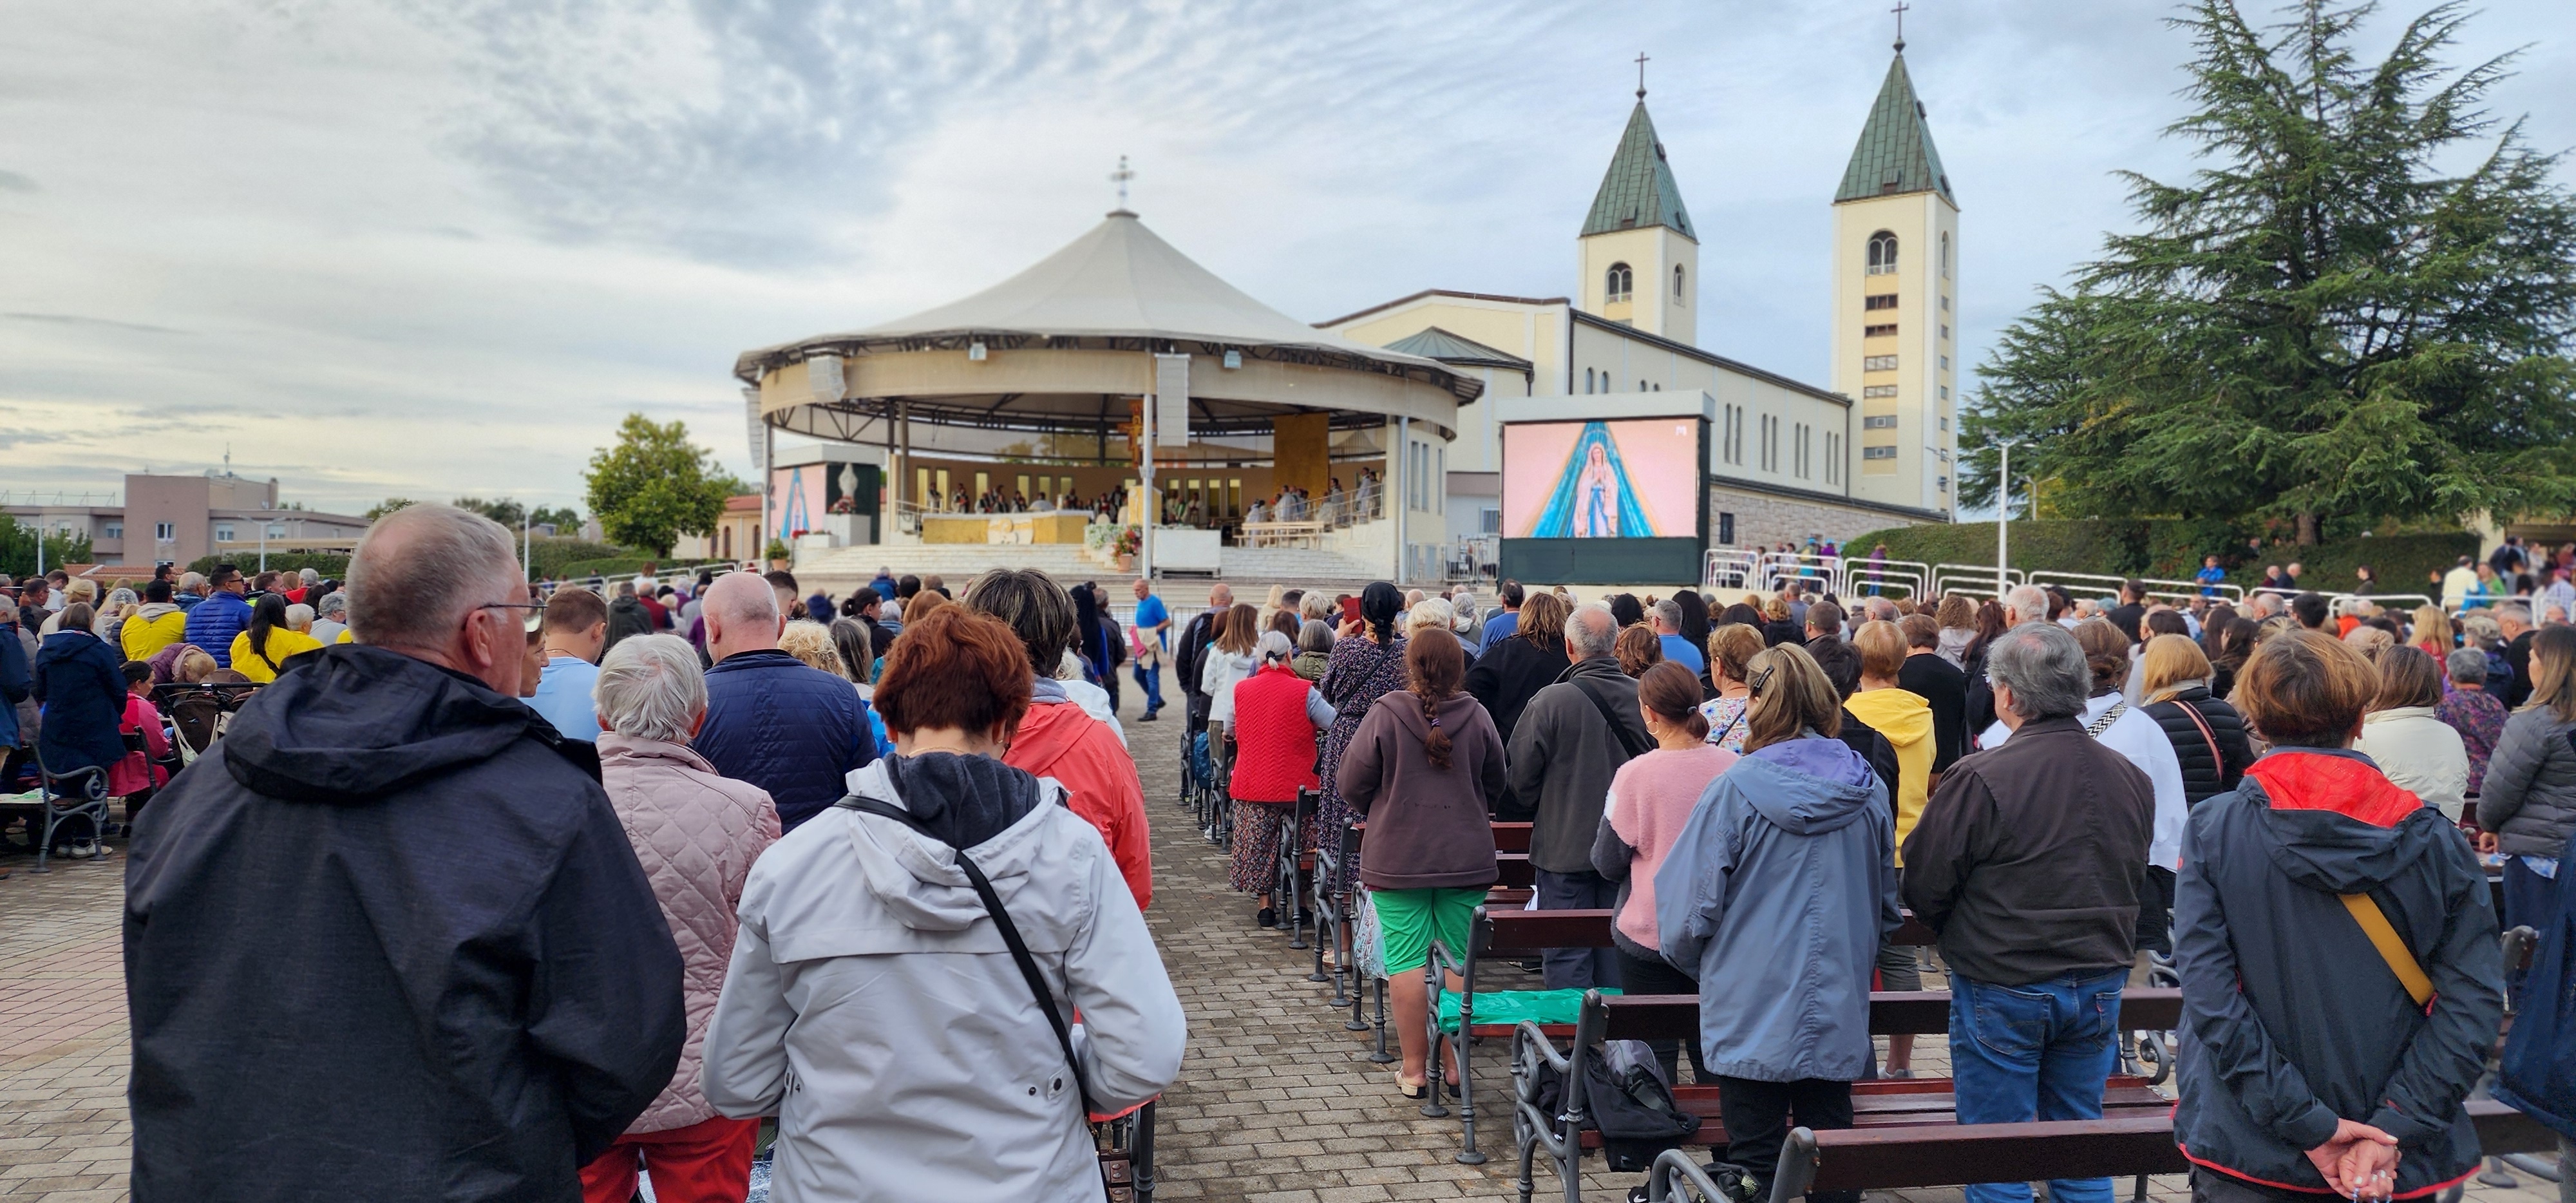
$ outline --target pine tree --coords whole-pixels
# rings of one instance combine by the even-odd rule
[[[1964,493],[1994,495],[1997,443],[2018,439],[2017,465],[2052,483],[2051,506],[2070,516],[2168,516],[2291,522],[2303,544],[2321,538],[2325,523],[2565,512],[2576,502],[2576,401],[2569,353],[2576,328],[2576,205],[2551,176],[2559,158],[2529,150],[2517,122],[2501,127],[2480,107],[2513,55],[2454,72],[2442,62],[2468,15],[2454,2],[2413,19],[2383,61],[2365,68],[2350,45],[2374,5],[2307,1],[2268,35],[2248,24],[2233,0],[2201,0],[2174,24],[2192,33],[2191,112],[2166,131],[2197,144],[2202,165],[2183,186],[2124,172],[2142,232],[2108,235],[2102,259],[2080,267],[2070,290],[2049,290],[1991,351],[1962,433],[1972,450]]]

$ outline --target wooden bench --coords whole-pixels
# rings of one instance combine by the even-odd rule
[[[1476,913],[1464,955],[1435,941],[1425,970],[1432,1004],[1428,1020],[1433,1063],[1438,1064],[1444,1042],[1455,1042],[1460,1070],[1460,1114],[1463,1132],[1462,1164],[1479,1164],[1487,1159],[1476,1147],[1472,1080],[1472,1047],[1477,1038],[1512,1038],[1518,1025],[1480,1024],[1474,1021],[1477,967],[1492,957],[1518,959],[1539,955],[1551,948],[1604,948],[1612,945],[1613,912],[1607,909],[1517,910],[1527,891],[1496,891]],[[1445,991],[1444,972],[1456,972],[1461,977],[1459,1034],[1455,1038],[1438,1030],[1438,1001]],[[1890,944],[1927,946],[1935,943],[1935,935],[1908,912],[1904,925],[1890,937]],[[1425,1117],[1440,1118],[1450,1114],[1436,1093],[1420,1110]],[[1573,1037],[1573,1025],[1539,1025],[1548,1036],[1561,1040]],[[1688,1031],[1665,1035],[1694,1038],[1695,1026]]]
[[[2185,1172],[2189,1167],[2175,1145],[2169,1108],[2112,1110],[2107,1104],[2104,1119],[1977,1125],[1945,1124],[1888,1125],[1819,1132],[1801,1127],[1790,1132],[1774,1174],[1771,1201],[1784,1203],[1810,1191],[1911,1188],[1988,1181],[2002,1171],[2015,1181],[2102,1176],[2107,1165],[2140,1175]],[[2471,1099],[2465,1106],[2487,1155],[2555,1152],[2555,1132],[2494,1099]],[[1647,1197],[1654,1203],[1689,1203],[1715,1188],[1686,1149],[1662,1153],[1650,1173]]]
[[[1574,1091],[1554,1116],[1537,1107],[1537,1079],[1543,1065],[1568,1082],[1582,1080],[1582,1060],[1603,1040],[1697,1039],[1701,1004],[1696,996],[1606,996],[1590,991],[1567,1050],[1560,1054],[1541,1024],[1521,1024],[1513,1045],[1515,1125],[1521,1162],[1520,1186],[1525,1200],[1534,1188],[1530,1170],[1537,1154],[1544,1151],[1574,1200],[1581,1154],[1602,1145],[1598,1133],[1584,1129],[1583,1100]],[[1983,1160],[1973,1178],[1938,1178],[1926,1183],[1863,1181],[1856,1185],[1889,1186],[2138,1174],[2169,1172],[2164,1160],[2180,1163],[2172,1148],[2169,1117],[2172,1100],[2137,1077],[2113,1076],[2105,1084],[2103,1121],[2065,1121],[2080,1124],[2110,1123],[2142,1116],[2165,1123],[2160,1155],[2132,1140],[2120,1157],[2092,1147],[2067,1164],[2034,1168],[2018,1161]],[[2029,1124],[1961,1125],[1955,1121],[1955,1097],[1947,1080],[1903,1079],[1854,1083],[1854,1132],[1897,1132],[1896,1141],[1945,1141],[1955,1132],[2000,1129],[2026,1135]],[[1872,1035],[1946,1033],[1951,996],[1943,992],[1873,992],[1868,1027]],[[2179,990],[2137,989],[2124,993],[2118,1028],[2162,1032],[2178,1025],[2182,1008]],[[1687,1146],[1722,1145],[1726,1142],[1715,1085],[1687,1085],[1674,1087],[1676,1104],[1702,1122]],[[1773,1197],[1783,1201],[1810,1189],[1836,1189],[1855,1184],[1815,1183]],[[1697,1165],[1684,1156],[1680,1163],[1697,1175]]]

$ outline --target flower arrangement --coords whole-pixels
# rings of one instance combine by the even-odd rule
[[[828,509],[828,513],[836,515],[849,515],[858,513],[858,507],[855,497],[846,495],[831,503]]]
[[[1135,525],[1127,525],[1119,528],[1113,544],[1113,553],[1122,556],[1131,556],[1137,554],[1141,541],[1141,529]]]

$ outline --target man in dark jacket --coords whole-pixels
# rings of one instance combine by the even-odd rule
[[[2240,675],[2232,697],[2275,751],[2255,763],[2239,789],[2210,798],[2191,813],[2176,900],[2175,944],[2184,1000],[2175,1140],[2193,1163],[2195,1199],[2247,1202],[2301,1192],[2419,1199],[2462,1180],[2479,1167],[2479,1143],[2463,1104],[2495,1042],[2503,1009],[2498,920],[2473,854],[2440,813],[2388,781],[2365,755],[2349,751],[2378,682],[2371,665],[2352,647],[2315,631],[2267,640]],[[2366,925],[2381,924],[2400,947],[2382,952]]]
[[[2528,700],[2533,688],[2531,660],[2532,647],[2536,632],[2533,627],[2531,608],[2518,602],[2495,608],[2493,613],[2504,639],[2503,656],[2511,669],[2512,679],[2505,686],[2500,699],[2508,711],[2518,709]]]
[[[1564,626],[1569,666],[1556,682],[1538,692],[1523,711],[1508,744],[1507,783],[1514,794],[1537,810],[1530,847],[1538,909],[1605,909],[1617,906],[1617,887],[1595,871],[1589,854],[1600,825],[1611,780],[1622,763],[1654,746],[1644,728],[1635,680],[1622,673],[1614,655],[1616,623],[1608,608],[1596,603],[1575,608]],[[1550,949],[1543,954],[1543,980],[1549,989],[1612,987],[1619,985],[1615,948]]]
[[[507,532],[484,517],[423,504],[380,519],[352,557],[349,588],[356,643],[323,648],[246,704],[215,749],[138,818],[126,872],[124,952],[132,1038],[133,1199],[138,1203],[219,1203],[335,1197],[394,1203],[470,1200],[579,1200],[578,1173],[667,1086],[687,1032],[680,959],[668,924],[603,789],[560,751],[566,742],[517,699],[530,603]]]
[[[2133,939],[2154,815],[2153,790],[2144,772],[2090,736],[2077,717],[2085,711],[2092,677],[2074,635],[2051,623],[2015,626],[1994,640],[1988,659],[1999,715],[2014,735],[2000,747],[1963,757],[1944,778],[1902,848],[1904,900],[1935,933],[1953,978],[1949,1036],[1958,1120],[1973,1124],[2100,1118],[2103,1088],[2118,1052],[2113,1032],[2122,990],[2134,956]],[[2051,1203],[2110,1203],[2109,1178],[2050,1181]],[[1966,1187],[1969,1203],[2028,1203],[2028,1183],[1984,1183]]]
[[[1936,776],[1946,772],[1966,751],[1967,732],[1966,717],[1968,682],[1963,671],[1939,654],[1939,624],[1928,614],[1907,615],[1898,622],[1907,639],[1908,653],[1898,676],[1899,687],[1925,698],[1934,718],[1935,756],[1931,770]]]
[[[1210,586],[1208,607],[1184,626],[1174,651],[1175,669],[1184,692],[1189,730],[1195,732],[1204,726],[1211,701],[1210,696],[1197,688],[1202,660],[1215,637],[1213,625],[1234,602],[1230,587],[1220,582]]]
[[[185,641],[205,651],[216,660],[219,667],[230,668],[230,650],[235,638],[250,623],[251,609],[243,596],[246,586],[237,567],[228,563],[218,563],[208,579],[210,591],[202,602],[189,610],[185,627]]]
[[[692,746],[723,775],[761,787],[771,795],[784,830],[789,831],[847,795],[846,774],[876,759],[877,747],[867,708],[847,680],[805,665],[776,645],[784,627],[776,591],[758,574],[739,572],[720,577],[709,587],[701,613],[714,666],[707,670],[708,710]]]

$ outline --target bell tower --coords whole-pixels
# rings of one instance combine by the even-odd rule
[[[1861,499],[1951,513],[1956,492],[1956,295],[1959,209],[1910,79],[1900,33],[1890,66],[1834,198],[1831,387],[1856,401],[1852,494]]]
[[[1698,243],[1675,179],[1646,108],[1642,53],[1637,101],[1580,234],[1580,307],[1591,314],[1678,342],[1696,345],[1695,314],[1698,302]]]

